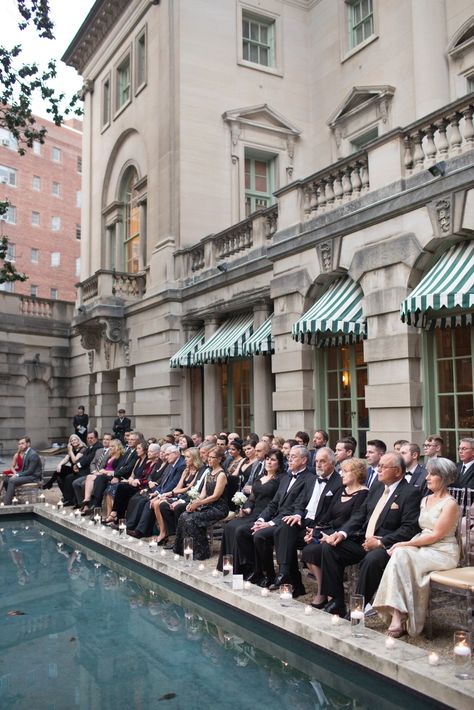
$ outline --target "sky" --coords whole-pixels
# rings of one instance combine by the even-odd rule
[[[55,25],[54,32],[56,40],[39,39],[33,28],[20,31],[18,27],[19,16],[16,0],[1,0],[2,8],[2,13],[0,35],[0,44],[8,49],[17,44],[21,44],[23,48],[21,62],[37,62],[41,68],[46,68],[49,59],[56,59],[58,75],[53,85],[58,93],[64,91],[68,97],[73,95],[82,85],[82,80],[74,69],[63,64],[60,59],[78,30],[93,4],[95,0],[49,0],[50,15]],[[35,97],[33,104],[33,112],[38,115],[47,118],[46,108],[41,99]]]

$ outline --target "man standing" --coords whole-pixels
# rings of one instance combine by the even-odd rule
[[[118,417],[114,421],[113,428],[113,432],[116,438],[120,440],[123,444],[125,440],[124,436],[126,431],[131,431],[131,421],[126,415],[126,410],[122,408],[118,410]]]
[[[289,583],[293,585],[293,596],[296,597],[306,593],[298,566],[297,549],[304,547],[304,538],[307,526],[313,528],[319,519],[326,511],[335,493],[342,488],[342,478],[335,469],[336,459],[333,451],[327,447],[321,447],[316,454],[316,477],[308,480],[309,488],[307,492],[308,502],[303,516],[297,513],[283,517],[280,523],[276,526],[275,535],[275,545],[276,555],[279,565],[279,574],[270,588],[271,591],[277,590],[283,583]]]
[[[25,436],[18,441],[18,449],[23,459],[22,467],[20,472],[12,474],[8,479],[4,501],[5,505],[11,505],[16,488],[28,483],[34,483],[40,480],[42,475],[42,465],[41,460],[37,452],[31,448],[31,442],[29,436]]]
[[[299,519],[303,518],[310,494],[311,485],[309,481],[314,482],[314,474],[308,470],[309,453],[307,448],[302,446],[295,446],[290,450],[289,463],[289,473],[284,475],[274,497],[270,503],[263,511],[252,528],[255,553],[255,569],[250,581],[268,587],[274,583],[276,578],[273,562],[273,546],[275,533],[279,525],[286,516],[298,515]]]
[[[458,471],[458,477],[454,485],[458,487],[474,489],[474,438],[468,438],[460,439],[459,448],[459,455],[460,461],[457,465]]]
[[[425,495],[427,491],[426,482],[426,476],[427,472],[425,467],[420,462],[421,452],[420,448],[417,444],[407,442],[401,446],[399,454],[400,453],[404,460],[406,468],[405,478],[409,484],[418,489]]]
[[[387,551],[394,543],[410,539],[419,531],[418,522],[421,494],[405,481],[405,463],[401,455],[395,452],[389,452],[381,457],[378,467],[378,482],[373,485],[363,505],[340,530],[324,538],[319,546],[320,561],[315,561],[316,565],[321,567],[321,595],[331,598],[324,611],[345,617],[346,611],[344,600],[344,570],[346,566],[361,562],[356,590],[357,594],[363,594],[366,603],[370,603],[378,587],[385,568],[390,558]]]
[[[371,488],[373,484],[377,482],[377,468],[381,458],[386,452],[386,444],[380,440],[375,439],[367,442],[366,458],[369,464],[366,484],[369,489]]]

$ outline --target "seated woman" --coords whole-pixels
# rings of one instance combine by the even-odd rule
[[[251,540],[246,543],[243,537],[238,545],[238,531],[244,527],[250,529],[261,513],[274,497],[279,485],[279,477],[284,473],[284,458],[282,452],[274,449],[270,451],[265,461],[265,475],[253,482],[250,495],[237,517],[225,524],[220,550],[217,569],[222,570],[223,554],[233,554],[233,561],[234,573],[240,573],[247,576],[253,572],[254,550]]]
[[[343,486],[333,497],[329,506],[314,528],[307,528],[305,539],[307,545],[302,551],[302,559],[317,581],[319,590],[321,585],[320,552],[320,542],[327,535],[334,533],[346,522],[365,500],[368,494],[368,490],[364,484],[367,477],[367,464],[365,460],[354,458],[343,460],[341,467]],[[327,598],[318,594],[313,599],[311,605],[321,610],[327,603]]]
[[[136,450],[138,457],[131,474],[127,480],[116,483],[111,483],[105,491],[106,509],[106,524],[114,524],[120,519],[125,517],[128,504],[131,498],[140,490],[144,490],[148,489],[149,477],[155,463],[148,458],[148,443],[141,442],[137,445]]]
[[[19,446],[18,449],[13,456],[11,465],[10,469],[3,470],[3,475],[8,476],[12,475],[21,471],[23,463],[23,458],[20,451]]]
[[[85,483],[84,495],[84,499],[82,511],[86,515],[90,512],[89,507],[89,503],[91,498],[95,480],[98,475],[105,475],[112,478],[115,470],[117,468],[124,453],[124,448],[122,442],[118,439],[113,439],[110,444],[109,449],[109,456],[104,468],[103,468],[95,473],[87,475]]]
[[[159,545],[164,545],[168,540],[169,535],[167,521],[171,515],[173,522],[176,514],[180,515],[185,509],[190,499],[186,496],[187,491],[193,486],[196,480],[201,463],[198,449],[194,447],[185,449],[184,454],[183,453],[186,464],[185,468],[178,483],[173,490],[154,499],[151,504],[155,514],[157,526],[159,530],[159,535],[156,539]]]
[[[64,485],[65,478],[73,472],[73,466],[77,463],[84,453],[86,446],[77,434],[72,434],[69,438],[66,455],[58,464],[55,472],[48,482],[43,485],[43,489],[51,489],[54,482],[57,481],[59,487],[64,498],[68,489]],[[76,504],[75,500],[63,500],[65,506],[73,506]]]
[[[240,473],[242,476],[245,484],[246,484],[251,474],[253,464],[257,462],[257,458],[255,448],[256,445],[254,441],[248,439],[243,446],[243,451],[245,455],[245,459],[240,467]],[[244,488],[243,490],[246,495],[250,495],[251,491],[251,486],[247,490],[244,484]]]
[[[210,469],[206,476],[204,487],[200,497],[188,504],[179,519],[174,548],[175,553],[183,555],[184,538],[192,537],[194,541],[193,550],[194,558],[198,560],[208,559],[210,555],[209,543],[207,536],[207,527],[211,524],[226,517],[229,511],[226,492],[227,476],[221,467],[226,454],[218,447],[214,447],[209,453],[208,462]]]
[[[387,551],[391,558],[385,570],[374,600],[373,605],[385,621],[391,620],[387,635],[398,638],[407,633],[412,637],[420,634],[424,625],[430,590],[430,572],[449,569],[457,567],[460,552],[456,534],[460,513],[458,505],[449,493],[448,488],[456,479],[457,471],[455,464],[447,458],[430,458],[427,464],[426,484],[431,494],[421,499],[419,525],[422,531],[410,540],[396,543]]]

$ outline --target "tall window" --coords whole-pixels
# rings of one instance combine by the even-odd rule
[[[274,158],[255,157],[251,154],[246,153],[245,162],[245,212],[247,216],[259,209],[264,209],[272,204],[272,193],[274,189]]]
[[[82,197],[80,189],[79,191],[76,191],[76,207],[79,208],[81,207],[82,201]]]
[[[52,185],[52,195],[58,197],[60,196],[61,188],[60,183],[58,182],[53,182]]]
[[[59,148],[55,147],[53,147],[52,150],[52,160],[55,162],[60,162],[61,160],[61,151]]]
[[[4,165],[0,165],[0,184],[8,185],[12,187],[16,187],[17,183],[17,171],[14,169]]]
[[[128,54],[120,63],[117,67],[116,72],[116,109],[119,109],[130,101],[131,97],[131,67],[130,54]]]
[[[274,66],[275,62],[274,43],[274,27],[275,23],[272,19],[244,12],[242,16],[242,58],[247,61],[269,67]]]
[[[32,297],[37,297],[38,295],[38,286],[33,284],[30,287],[30,293]]]
[[[36,191],[40,191],[41,189],[41,178],[38,176],[34,175],[32,178],[32,189]]]
[[[51,265],[52,267],[56,267],[60,266],[61,261],[61,257],[60,252],[54,252],[52,253],[51,254]]]
[[[16,245],[10,242],[9,242],[7,246],[7,251],[5,256],[5,260],[10,262],[14,262],[16,258]]]
[[[145,28],[136,40],[136,88],[137,90],[145,84],[147,79],[147,60],[146,37],[146,30]]]
[[[39,226],[40,224],[40,213],[36,211],[32,211],[31,216],[31,222],[32,226]]]
[[[474,437],[474,396],[473,391],[474,369],[474,334],[471,326],[451,328],[437,328],[431,333],[425,333],[424,337],[427,348],[427,356],[424,361],[425,369],[424,377],[426,394],[425,401],[425,427],[428,433],[438,431],[445,441],[445,454],[456,461],[458,440],[463,436]]]
[[[50,291],[50,296],[51,300],[57,300],[58,298],[58,289],[56,288],[51,288]]]
[[[138,176],[136,170],[132,168],[126,173],[123,193],[124,213],[124,270],[129,273],[137,273],[140,269],[140,207],[138,203],[138,197],[135,188]]]
[[[223,422],[223,429],[230,431],[237,431],[244,436],[253,431],[253,424],[252,379],[252,359],[237,359],[220,366],[221,370],[221,387]]]
[[[39,249],[37,248],[32,248],[31,251],[31,262],[34,263],[39,263]]]
[[[61,227],[61,220],[59,216],[52,216],[51,221],[51,230],[54,231],[59,231]]]
[[[349,27],[349,43],[351,49],[357,46],[374,34],[373,0],[347,0],[348,19]]]
[[[82,158],[81,156],[77,156],[76,161],[76,167],[77,173],[82,174]]]
[[[16,207],[12,205],[9,205],[6,211],[1,217],[2,220],[9,224],[16,224],[17,218],[17,214]]]
[[[366,433],[369,428],[369,414],[365,402],[365,387],[367,383],[367,366],[364,360],[362,342],[357,344],[326,348],[316,352],[318,360],[316,372],[324,373],[324,378],[319,380],[319,398],[321,409],[326,410],[318,413],[319,417],[324,420],[325,427],[330,435],[330,445],[333,449],[337,439],[349,435],[354,436],[358,443],[358,455],[363,455],[366,447]]]
[[[102,125],[103,127],[107,126],[110,122],[110,79],[108,76],[104,81],[102,87]]]
[[[80,240],[81,238],[81,226],[80,224],[76,224],[75,231],[75,235],[77,240]]]
[[[41,155],[41,144],[40,142],[35,140],[34,142],[33,140],[33,153],[36,155]]]

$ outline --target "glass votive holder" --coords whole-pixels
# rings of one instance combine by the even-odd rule
[[[471,678],[472,669],[471,656],[471,637],[469,632],[462,630],[454,631],[454,654],[455,676],[456,678],[465,680]]]
[[[44,494],[42,492],[38,497],[38,502],[41,503],[45,503],[46,498]]]
[[[155,540],[150,540],[149,545],[149,550],[151,553],[155,553],[157,551],[158,545],[157,541]]]
[[[223,565],[222,570],[223,574],[223,578],[225,582],[231,584],[233,575],[233,558],[232,554],[223,555]]]
[[[93,516],[94,524],[95,526],[99,526],[101,522],[101,509],[100,507],[96,507],[93,511]]]
[[[291,584],[281,584],[279,591],[280,598],[280,602],[282,606],[290,606],[293,598],[293,588]]]
[[[189,566],[193,561],[193,537],[184,537],[183,552],[184,560]]]
[[[365,624],[364,608],[365,604],[364,596],[356,594],[350,596],[350,609],[351,631],[351,635],[355,637],[360,637],[364,636]]]
[[[60,511],[63,509],[63,502],[61,498],[57,503],[57,510]]]
[[[120,519],[118,524],[118,528],[119,536],[121,536],[125,534],[126,530],[126,519]]]

